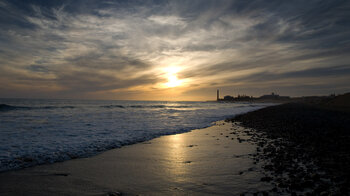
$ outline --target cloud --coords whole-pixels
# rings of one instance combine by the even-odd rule
[[[161,71],[164,67],[176,66],[181,68],[177,77],[192,82],[187,85],[188,92],[199,92],[203,89],[240,85],[240,89],[249,89],[262,83],[278,88],[278,82],[285,88],[290,87],[289,92],[296,92],[295,86],[299,85],[299,80],[326,87],[321,89],[326,93],[336,87],[342,91],[350,90],[346,86],[349,82],[350,73],[347,69],[350,49],[350,11],[350,2],[341,0],[329,1],[296,1],[292,2],[270,1],[149,1],[33,1],[0,1],[0,26],[0,65],[2,86],[12,86],[20,92],[22,87],[35,89],[40,86],[41,91],[66,93],[81,92],[92,94],[97,93],[103,97],[103,91],[109,96],[118,90],[131,91],[138,88],[141,94],[148,93],[150,89],[158,89],[159,83],[166,81],[166,74]]]
[[[312,68],[303,70],[295,71],[282,72],[280,73],[266,71],[260,72],[234,79],[233,81],[243,81],[252,83],[252,82],[256,83],[260,83],[276,81],[278,82],[282,80],[288,80],[292,79],[294,80],[298,80],[305,83],[305,79],[324,78],[326,79],[329,78],[333,78],[338,79],[342,77],[345,77],[349,76],[350,72],[350,67],[347,63],[346,65],[334,66],[334,67]],[[324,80],[326,81],[319,81],[319,83],[321,83],[326,84],[330,82],[329,80]]]
[[[183,27],[186,26],[186,22],[181,18],[176,16],[161,16],[153,15],[149,17],[148,18],[148,19],[158,24],[163,25],[171,25]]]
[[[107,91],[126,88],[133,86],[143,85],[145,84],[154,82],[154,79],[150,76],[145,75],[141,77],[133,78],[129,78],[119,79],[119,78],[104,74],[86,71],[68,71],[70,72],[61,73],[56,80],[61,86],[65,87],[63,91],[73,92],[75,93],[80,92],[78,93],[85,92],[92,92]]]
[[[26,68],[31,71],[36,72],[48,73],[49,71],[47,67],[46,66],[38,65],[31,65]]]

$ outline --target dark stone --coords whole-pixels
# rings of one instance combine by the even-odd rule
[[[265,176],[267,177],[262,177],[260,180],[264,182],[269,182],[274,179],[270,178],[272,177]]]
[[[57,176],[65,176],[65,177],[69,175],[69,173],[55,173],[52,175]]]
[[[108,196],[121,196],[124,195],[120,192],[109,192],[105,195]]]
[[[251,142],[258,144],[257,153],[254,157],[254,165],[259,160],[267,160],[266,162],[262,161],[263,169],[272,175],[277,177],[275,181],[272,177],[269,181],[264,177],[260,180],[268,182],[274,181],[276,185],[286,192],[293,190],[302,190],[306,189],[313,190],[310,195],[318,195],[322,193],[337,195],[349,195],[350,179],[350,139],[350,112],[342,111],[337,111],[316,105],[297,103],[290,103],[281,105],[269,107],[238,116],[231,120],[236,122],[239,121],[243,126],[257,130],[256,135],[247,129],[245,133],[252,136]],[[318,175],[317,171],[322,171],[326,174]],[[332,185],[322,180],[321,179],[329,180]],[[305,164],[306,168],[299,165],[299,163]],[[237,140],[242,143],[243,140],[238,137]],[[282,180],[278,181],[276,180],[282,176]],[[338,190],[336,194],[331,190]],[[284,174],[288,174],[286,178]]]

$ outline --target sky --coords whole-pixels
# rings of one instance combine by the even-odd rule
[[[220,88],[221,96],[242,94],[257,96],[274,92],[281,95],[298,96],[341,94],[350,91],[350,1],[335,0],[323,1],[239,0],[235,1],[221,0],[141,1],[83,0],[48,1],[44,0],[0,0],[0,98],[41,98],[86,99],[141,100],[194,100],[203,101],[216,99],[216,90]]]

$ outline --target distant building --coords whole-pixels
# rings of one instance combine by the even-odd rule
[[[279,96],[279,95],[274,93],[273,91],[270,95],[264,95],[258,98],[261,99],[288,99],[291,97],[287,96]]]
[[[240,96],[240,94],[236,97],[229,95],[224,96],[223,100],[222,98],[221,100],[220,97],[219,90],[217,90],[217,101],[230,102],[234,102],[251,101],[261,101],[268,100],[266,101],[277,100],[275,101],[282,100],[287,100],[291,98],[288,96],[281,96],[272,92],[271,94],[267,95],[260,96],[259,98],[242,94]]]
[[[236,99],[236,100],[241,101],[247,101],[255,99],[251,96],[249,96],[242,94],[244,95],[238,95]]]
[[[220,97],[219,90],[217,90],[217,101],[231,102],[238,101],[251,101],[255,99],[254,97],[245,95],[239,95],[236,97],[229,95],[224,96],[224,97],[222,100]]]
[[[224,99],[222,100],[227,101],[233,101],[234,99],[234,97],[229,95],[224,96]]]

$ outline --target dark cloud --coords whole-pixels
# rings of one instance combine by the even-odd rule
[[[338,0],[334,1],[303,1],[283,2],[281,1],[265,4],[265,9],[264,13],[270,14],[267,20],[254,26],[248,33],[245,39],[248,40],[252,39],[263,40],[274,38],[274,41],[285,43],[285,42],[298,43],[305,42],[300,45],[305,48],[329,48],[334,47],[339,48],[339,46],[344,40],[348,40],[349,28],[347,28],[350,24],[350,14],[348,11],[350,7],[349,1]]]
[[[244,77],[235,79],[235,81],[239,80],[240,81],[259,82],[270,81],[274,81],[282,79],[291,79],[300,80],[300,78],[316,78],[337,77],[345,77],[350,75],[350,66],[348,63],[347,65],[343,65],[331,67],[315,68],[308,69],[299,71],[291,71],[283,73],[277,73],[269,72],[267,71],[254,74]]]
[[[150,67],[151,65],[146,62],[136,59],[130,56],[130,57],[126,56],[122,56],[119,54],[106,54],[102,52],[94,53],[95,52],[90,52],[90,53],[78,56],[70,57],[65,59],[66,61],[70,63],[71,66],[94,69],[111,70],[117,70],[121,71],[124,69],[133,68],[134,71],[144,70]]]
[[[141,76],[137,78],[127,79],[121,79],[108,75],[99,73],[95,73],[83,71],[71,71],[64,73],[60,73],[57,79],[57,83],[66,88],[62,91],[74,93],[89,92],[94,92],[114,90],[126,88],[133,86],[141,85],[156,82],[152,76],[146,75]]]
[[[31,71],[36,72],[48,73],[49,71],[48,67],[47,66],[37,65],[31,65],[26,68]]]

